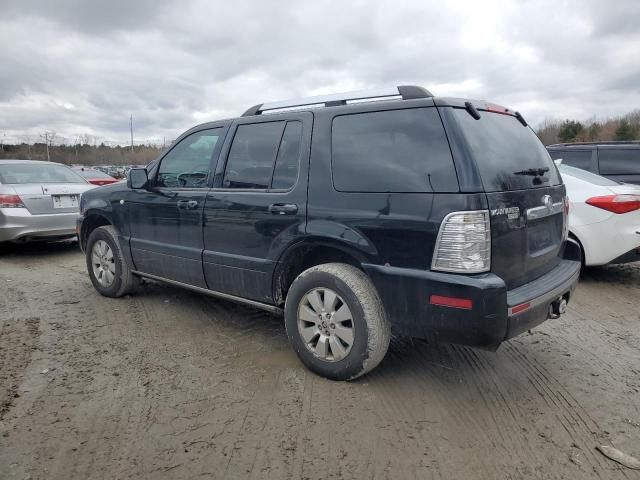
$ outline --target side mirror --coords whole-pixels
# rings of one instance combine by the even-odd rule
[[[148,171],[144,168],[132,168],[129,172],[127,179],[127,186],[132,189],[143,189],[147,188],[148,184]]]
[[[562,158],[558,158],[554,160],[555,165],[558,167],[562,164],[563,160]]]

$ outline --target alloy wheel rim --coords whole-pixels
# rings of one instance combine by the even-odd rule
[[[311,290],[302,297],[298,307],[297,324],[299,333],[307,349],[316,357],[324,361],[333,362],[342,360],[350,353],[354,340],[355,329],[351,311],[342,298],[333,290],[322,287],[318,287]]]
[[[92,263],[92,268],[94,276],[100,285],[106,288],[111,286],[115,278],[115,262],[112,249],[104,240],[97,240],[93,246],[91,255]]]

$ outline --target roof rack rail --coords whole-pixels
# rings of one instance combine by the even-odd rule
[[[309,97],[292,100],[279,101],[259,104],[253,106],[243,113],[242,117],[258,115],[268,111],[288,109],[292,108],[310,106],[323,106],[327,107],[345,105],[350,101],[382,99],[392,97],[400,97],[404,100],[434,97],[429,91],[419,86],[405,85],[390,88],[373,90],[352,92],[326,95]]]

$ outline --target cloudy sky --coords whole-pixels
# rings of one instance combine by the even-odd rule
[[[423,85],[437,95],[488,99],[519,110],[535,125],[547,118],[604,118],[640,108],[640,0],[401,1],[214,1],[114,0],[97,2],[64,0],[0,0],[0,140],[35,138],[45,130],[57,131],[58,138],[72,141],[78,134],[89,134],[108,141],[127,143],[129,115],[133,114],[136,141],[171,139],[196,123],[239,115],[252,104],[293,97],[406,84]]]

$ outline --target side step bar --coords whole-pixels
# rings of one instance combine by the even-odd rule
[[[138,276],[187,289],[199,293],[226,300],[258,308],[280,316],[284,315],[283,309],[276,306],[240,297],[233,295],[215,291],[164,278],[159,276],[154,275],[132,270],[132,273]]]

